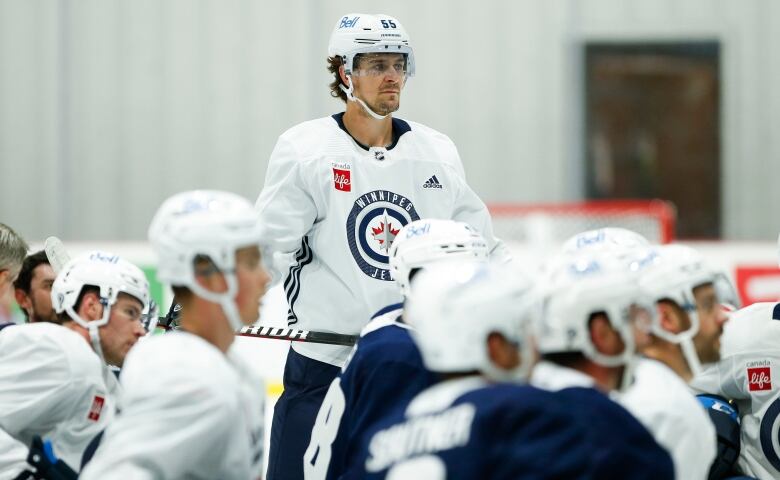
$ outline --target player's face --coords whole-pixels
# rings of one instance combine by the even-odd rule
[[[23,306],[28,314],[30,322],[40,322],[44,321],[53,322],[57,322],[57,317],[52,307],[51,300],[51,288],[56,276],[51,266],[44,263],[34,267],[30,285],[30,293],[26,297],[26,305]]]
[[[242,322],[246,325],[254,324],[259,318],[260,303],[271,277],[262,264],[260,251],[257,246],[241,248],[236,253],[236,272],[238,283],[238,290],[236,301]]]
[[[697,312],[699,317],[700,325],[698,334],[694,337],[693,342],[702,363],[711,363],[720,360],[720,338],[723,331],[723,326],[727,318],[718,300],[714,286],[711,284],[706,284],[695,288],[693,292],[696,303]]]
[[[142,303],[134,297],[121,293],[112,308],[108,324],[100,328],[100,335],[101,345],[106,362],[117,367],[121,367],[128,352],[142,336],[146,333],[141,322],[141,315],[143,307]]]
[[[405,82],[406,74],[406,60],[403,54],[379,53],[361,55],[353,72],[353,83],[356,95],[364,101],[372,110],[381,115],[385,115],[397,111],[400,106],[400,94]]]

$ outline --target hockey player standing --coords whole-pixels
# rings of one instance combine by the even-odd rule
[[[63,325],[45,322],[9,327],[0,332],[0,478],[13,478],[22,471],[30,469],[26,462],[28,448],[34,436],[44,437],[51,442],[53,454],[74,470],[78,470],[82,454],[89,443],[112,419],[117,408],[119,387],[115,375],[106,365],[122,366],[129,350],[145,332],[140,321],[142,311],[149,301],[149,290],[146,278],[139,268],[111,253],[94,251],[75,258],[65,265],[53,284],[52,301]]]
[[[486,238],[492,255],[508,256],[506,249],[493,235],[490,217],[484,204],[466,183],[458,151],[447,136],[421,124],[394,118],[407,78],[415,74],[415,58],[408,34],[398,20],[388,15],[348,14],[337,21],[328,46],[328,68],[334,74],[330,93],[346,102],[345,112],[299,124],[281,135],[270,158],[264,187],[256,203],[270,252],[291,260],[281,266],[289,308],[287,324],[306,329],[357,335],[371,315],[384,306],[401,301],[388,269],[388,249],[401,227],[420,218],[456,219],[472,225]],[[288,354],[283,381],[285,390],[274,409],[268,475],[272,479],[302,479],[302,459],[321,400],[351,350],[343,347],[295,343]]]
[[[154,478],[223,479],[249,479],[262,477],[263,449],[263,421],[265,392],[263,382],[231,349],[237,329],[257,321],[260,302],[269,278],[261,262],[255,211],[248,201],[234,194],[212,191],[195,191],[173,195],[159,208],[149,228],[149,239],[158,257],[158,278],[171,284],[182,309],[179,331],[148,338],[131,353],[122,372],[124,409],[106,431],[102,443],[80,477],[84,479],[150,479]]]
[[[304,475],[307,480],[339,478],[354,461],[362,437],[368,427],[399,405],[405,404],[420,391],[434,383],[436,377],[425,369],[420,354],[411,337],[408,325],[402,319],[403,303],[397,303],[381,309],[363,329],[360,337],[341,373],[331,384],[320,408],[304,458]],[[411,222],[400,230],[390,250],[390,266],[395,283],[405,299],[409,295],[411,278],[423,269],[444,262],[488,262],[488,249],[484,238],[466,224],[450,220],[425,219]]]

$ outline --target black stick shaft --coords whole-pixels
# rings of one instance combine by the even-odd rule
[[[357,340],[359,336],[325,332],[299,330],[280,327],[258,326],[248,326],[243,328],[236,334],[242,336],[284,340],[347,346],[352,346]]]
[[[343,334],[292,329],[281,327],[259,326],[247,326],[241,328],[237,334],[241,336],[313,343],[347,346],[353,346],[356,342],[359,336]],[[166,316],[159,319],[158,326],[168,330],[178,327],[178,318],[181,311],[180,307],[174,299]]]

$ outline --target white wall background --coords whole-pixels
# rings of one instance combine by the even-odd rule
[[[267,160],[277,136],[295,123],[341,110],[340,102],[329,97],[324,59],[330,30],[341,15],[351,11],[384,12],[398,17],[413,36],[419,74],[408,83],[399,116],[426,123],[450,135],[459,147],[471,184],[486,201],[542,202],[579,199],[582,195],[581,49],[585,40],[628,40],[718,39],[722,46],[722,99],[723,223],[727,239],[769,239],[777,236],[780,174],[780,54],[780,3],[775,0],[494,0],[483,2],[468,0],[323,1],[313,0],[0,0],[0,221],[13,226],[30,240],[56,234],[67,240],[143,240],[152,213],[162,200],[176,191],[193,188],[225,188],[255,199],[262,185]]]

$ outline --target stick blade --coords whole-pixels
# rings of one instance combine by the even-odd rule
[[[70,257],[61,240],[55,236],[50,236],[45,241],[44,246],[44,250],[49,261],[55,273],[56,274],[60,272],[70,259]]]

